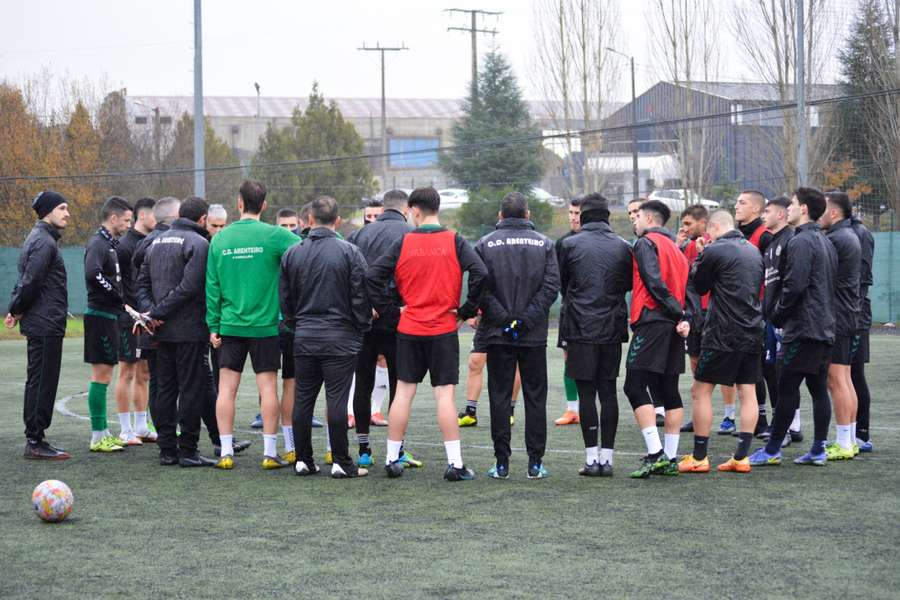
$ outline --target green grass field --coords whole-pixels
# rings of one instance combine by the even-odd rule
[[[71,396],[65,407],[77,417],[56,412],[49,438],[76,456],[61,464],[24,462],[21,415],[25,362],[24,341],[0,341],[0,426],[3,460],[0,464],[1,597],[110,597],[523,598],[596,597],[677,598],[897,598],[900,582],[900,406],[898,402],[900,337],[874,336],[869,377],[873,392],[873,455],[819,469],[793,466],[759,468],[747,476],[720,474],[634,481],[624,475],[637,463],[643,445],[622,393],[615,478],[588,481],[575,474],[584,459],[579,428],[550,428],[546,461],[551,479],[527,481],[521,415],[514,429],[512,475],[509,481],[491,481],[483,475],[493,463],[485,401],[479,427],[463,431],[464,460],[480,474],[475,482],[450,484],[440,480],[445,459],[428,391],[419,393],[407,445],[427,462],[425,468],[390,481],[379,468],[367,479],[296,478],[288,470],[264,472],[258,468],[262,440],[247,428],[257,404],[251,378],[246,378],[238,402],[238,424],[255,442],[233,470],[159,468],[152,445],[115,455],[89,455],[86,397],[88,370],[81,362],[82,340],[67,339],[59,397]],[[62,525],[43,524],[30,512],[30,493],[37,482],[58,477],[72,486],[76,499],[74,515]],[[561,353],[552,348],[548,417],[555,418],[562,409]],[[713,457],[721,460],[734,449],[734,438],[715,437],[711,442]],[[375,460],[383,459],[385,429],[374,428]],[[811,432],[811,408],[804,398],[804,428]],[[789,460],[806,450],[806,443],[785,451]],[[320,455],[325,439],[317,429],[313,440]],[[110,400],[110,425],[117,431],[113,404]],[[690,449],[690,437],[682,438],[681,450]],[[689,380],[684,376],[681,387],[686,399]]]

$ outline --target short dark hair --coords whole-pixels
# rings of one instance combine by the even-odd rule
[[[697,221],[706,220],[709,218],[709,212],[707,208],[700,204],[696,204],[687,207],[681,212],[681,218],[683,219],[688,216]]]
[[[808,215],[811,220],[816,221],[824,214],[826,207],[826,202],[825,197],[821,191],[815,188],[809,187],[798,187],[793,194],[797,197],[799,205],[806,205],[808,210]]]
[[[526,218],[528,210],[528,200],[521,192],[510,192],[504,196],[501,202],[501,218]]]
[[[826,201],[836,206],[841,209],[844,218],[848,218],[852,216],[852,203],[848,194],[840,190],[834,189],[836,190],[831,190],[825,193]]]
[[[760,206],[760,210],[764,209],[766,202],[766,197],[761,191],[753,189],[749,189],[741,191],[740,195],[747,194],[753,196],[756,202]]]
[[[243,201],[244,211],[250,214],[259,215],[262,211],[262,207],[265,201],[267,192],[265,185],[259,181],[249,180],[245,180],[241,185],[239,191],[240,197]]]
[[[408,204],[408,195],[403,191],[398,189],[394,189],[386,192],[383,196],[383,205],[387,208],[399,208]]]
[[[330,225],[336,222],[338,215],[338,206],[336,200],[329,196],[319,196],[311,202],[310,208],[313,219],[316,224],[323,225]]]
[[[308,202],[301,207],[299,213],[299,217],[303,222],[309,226],[309,221],[312,210],[312,203]]]
[[[104,203],[101,209],[100,218],[101,222],[105,222],[113,215],[121,216],[126,212],[133,211],[132,207],[124,198],[117,196],[110,196]]]
[[[768,201],[767,205],[774,205],[785,209],[789,208],[790,204],[790,199],[783,195],[777,197]]]
[[[384,205],[383,201],[376,198],[372,198],[367,201],[366,206],[367,207],[384,207]]]
[[[187,219],[193,222],[199,222],[203,216],[208,214],[209,204],[202,198],[195,196],[190,196],[181,202],[178,213],[178,217]]]
[[[578,199],[583,213],[593,210],[608,210],[608,202],[606,198],[599,193],[594,192],[585,195]]]
[[[144,197],[135,202],[133,210],[135,215],[138,215],[142,211],[152,211],[156,201],[154,198],[148,197]]]
[[[665,226],[671,215],[671,211],[669,207],[661,201],[655,200],[649,200],[642,203],[639,210],[648,211],[654,214],[660,226]]]
[[[626,207],[630,205],[635,203],[642,204],[647,201],[647,198],[641,197],[637,197],[627,202]]]
[[[298,217],[298,212],[292,208],[286,207],[278,210],[276,214],[276,218],[285,218]]]
[[[569,205],[573,207],[580,207],[582,204],[582,198],[580,197],[574,197],[569,201]]]
[[[414,190],[410,195],[408,201],[409,208],[418,207],[421,211],[427,215],[433,215],[438,213],[440,206],[440,194],[432,187],[422,187]]]

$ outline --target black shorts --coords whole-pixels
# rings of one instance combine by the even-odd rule
[[[704,310],[699,320],[701,326],[695,327],[692,326],[691,330],[685,342],[685,348],[688,355],[692,357],[698,357],[701,353],[702,323],[705,323],[706,313]]]
[[[459,341],[456,331],[438,336],[415,336],[398,333],[397,338],[397,380],[409,383],[421,383],[424,379],[426,372],[430,374],[430,380],[433,387],[459,384]]]
[[[118,358],[120,362],[135,363],[144,359],[141,350],[139,346],[137,337],[133,332],[134,321],[128,316],[119,319],[119,339]]]
[[[637,325],[634,329],[626,360],[626,368],[660,374],[683,374],[685,369],[684,350],[684,339],[676,332],[674,323],[669,322],[657,321]]]
[[[293,355],[294,340],[294,336],[293,332],[287,331],[279,331],[279,346],[281,354],[281,376],[283,380],[295,378],[295,363]]]
[[[695,374],[695,379],[701,382],[725,386],[755,384],[762,379],[762,358],[760,352],[730,352],[712,349],[701,349]]]
[[[239,372],[243,371],[248,353],[249,353],[253,370],[255,374],[278,371],[280,367],[281,352],[279,346],[279,336],[260,338],[248,338],[229,336],[222,336],[222,346],[219,349],[219,367]]]
[[[567,349],[567,360],[565,366],[565,375],[571,379],[578,381],[593,381],[614,380],[618,377],[622,351],[622,343],[600,344],[594,344],[575,342],[569,342]]]
[[[105,364],[113,366],[117,364],[119,355],[119,345],[120,339],[118,317],[111,318],[94,314],[84,314],[84,362],[88,364]]]
[[[782,342],[781,369],[809,375],[817,375],[831,363],[832,350],[831,346],[825,342],[803,339],[797,339],[790,342]]]
[[[869,330],[864,330],[857,333],[851,340],[851,364],[862,364],[870,362],[870,335]]]
[[[487,353],[488,350],[484,340],[484,336],[482,332],[485,330],[481,327],[480,327],[475,330],[475,333],[473,337],[472,348],[471,353]]]
[[[848,365],[852,364],[852,345],[854,336],[850,336],[836,335],[832,348],[831,357],[831,363],[839,365]]]

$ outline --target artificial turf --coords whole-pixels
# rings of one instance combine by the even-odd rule
[[[378,466],[367,479],[337,481],[324,476],[298,479],[288,470],[260,471],[261,438],[247,428],[257,404],[251,376],[246,377],[238,399],[238,433],[255,441],[232,470],[160,468],[153,445],[111,455],[89,454],[86,396],[89,369],[81,363],[82,340],[66,339],[59,394],[74,417],[57,411],[47,439],[73,452],[74,459],[59,464],[23,461],[21,402],[25,365],[24,341],[0,341],[0,565],[0,597],[188,597],[523,598],[527,597],[788,598],[825,597],[898,598],[900,580],[900,416],[899,336],[873,336],[869,381],[872,389],[874,454],[821,468],[793,466],[757,468],[749,475],[719,474],[629,480],[626,473],[638,464],[643,445],[623,393],[619,394],[620,418],[614,478],[585,480],[575,473],[584,460],[579,428],[551,425],[563,408],[562,353],[550,348],[549,436],[545,463],[552,476],[543,482],[526,480],[522,411],[517,409],[510,480],[494,482],[483,475],[493,463],[485,390],[478,428],[462,430],[464,461],[479,473],[476,481],[450,484],[441,480],[445,459],[428,389],[419,391],[406,445],[427,463],[422,470],[408,470],[400,480],[388,480]],[[33,486],[49,477],[64,480],[75,491],[75,510],[70,520],[58,525],[41,523],[29,508]],[[736,438],[713,436],[710,452],[717,463],[733,451]],[[372,428],[377,465],[383,461],[385,429]],[[807,449],[805,442],[785,450],[786,463]],[[811,432],[810,403],[803,397],[804,429]],[[314,430],[317,456],[323,452],[323,430]],[[689,407],[688,377],[684,376],[681,390]],[[110,391],[110,424],[118,430]],[[681,451],[690,451],[690,435],[682,436]],[[471,335],[463,334],[460,345],[467,349]],[[466,380],[463,352],[460,379]],[[200,449],[210,449],[204,434]]]

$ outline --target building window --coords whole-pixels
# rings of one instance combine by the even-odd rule
[[[435,166],[438,158],[436,149],[440,146],[440,140],[436,138],[394,138],[389,140],[388,150],[392,154],[389,158],[389,163],[392,168],[419,168]],[[394,154],[409,152],[411,154]]]
[[[166,125],[167,126],[172,124],[172,117],[170,116],[163,116],[159,118],[161,126],[162,125]]]
[[[136,116],[135,119],[135,124],[138,125],[146,125],[148,120],[146,116]]]

